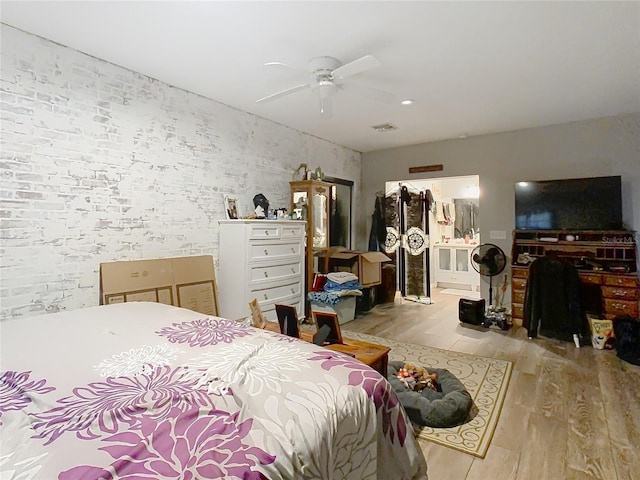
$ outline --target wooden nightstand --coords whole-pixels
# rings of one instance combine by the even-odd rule
[[[350,355],[374,369],[386,378],[387,374],[388,356],[390,348],[385,346],[347,338],[343,338],[343,344],[331,344],[324,347],[331,350],[341,352]],[[301,330],[301,337],[302,340],[312,343],[314,332],[307,330]],[[278,324],[273,322],[267,322],[265,329],[273,332],[280,333],[280,329]]]

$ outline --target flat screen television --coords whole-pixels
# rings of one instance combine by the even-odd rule
[[[621,176],[616,176],[598,177],[525,182],[516,182],[515,191],[516,229],[527,230],[622,230]]]

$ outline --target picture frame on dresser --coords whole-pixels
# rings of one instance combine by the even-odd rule
[[[238,211],[238,207],[237,198],[229,196],[224,196],[224,201],[226,217],[228,219],[239,219]]]
[[[291,337],[300,338],[299,322],[298,320],[296,308],[292,305],[276,304],[275,308],[281,333]]]
[[[338,315],[338,313],[317,311],[312,311],[312,317],[319,333],[325,324],[329,328],[329,332],[325,339],[325,341],[331,344],[343,344]]]
[[[249,306],[252,320],[252,325],[257,328],[263,329],[267,326],[266,319],[263,314],[259,304],[258,300],[254,298],[254,299],[249,302]]]

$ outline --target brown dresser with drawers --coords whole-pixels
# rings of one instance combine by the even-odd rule
[[[538,257],[550,254],[555,255],[571,262],[577,267],[581,285],[583,304],[586,311],[596,314],[602,318],[612,319],[619,315],[639,316],[640,286],[637,270],[635,233],[626,231],[547,231],[517,230],[513,232],[512,263],[512,320],[517,325],[522,325],[524,302],[529,270],[527,263]]]

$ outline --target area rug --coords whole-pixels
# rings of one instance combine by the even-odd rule
[[[445,289],[440,292],[444,294],[455,295],[473,299],[480,299],[480,292],[473,291],[469,290],[451,289]]]
[[[406,343],[350,331],[343,329],[342,333],[346,337],[390,347],[389,360],[402,361],[416,363],[425,367],[442,368],[449,370],[463,383],[473,398],[476,415],[465,424],[452,428],[440,428],[424,427],[419,430],[419,438],[430,441],[479,457],[484,458],[495,430],[506,394],[513,366],[512,362]]]

